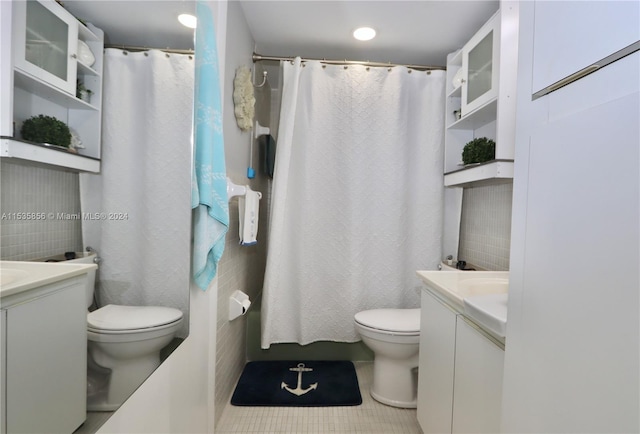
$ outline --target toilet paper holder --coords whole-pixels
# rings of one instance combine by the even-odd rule
[[[229,321],[232,321],[240,316],[245,315],[249,308],[251,304],[248,295],[239,290],[235,290],[230,297],[229,302]]]

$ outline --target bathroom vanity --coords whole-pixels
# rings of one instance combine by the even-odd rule
[[[4,434],[26,432],[34,433],[57,432],[71,433],[84,422],[86,415],[86,372],[87,368],[86,287],[87,272],[96,268],[95,264],[77,265],[5,261],[0,261],[0,303],[1,375],[2,395],[0,432]]]
[[[418,275],[425,283],[421,297],[421,320],[417,418],[424,433],[499,433],[501,415],[502,381],[504,358],[504,337],[496,333],[465,311],[465,300],[506,294],[508,283],[508,272],[430,271],[418,271]]]

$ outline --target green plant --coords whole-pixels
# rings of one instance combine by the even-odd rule
[[[67,125],[54,117],[41,115],[31,117],[24,121],[21,130],[21,135],[23,139],[38,143],[47,143],[68,148],[71,141],[71,134]]]
[[[481,137],[472,140],[465,145],[462,154],[462,159],[464,164],[481,163],[495,159],[495,142],[492,140],[485,137]]]
[[[77,81],[76,93],[76,97],[80,99],[84,98],[83,97],[84,92],[85,93],[90,96],[93,92],[89,89],[87,89],[81,81]]]

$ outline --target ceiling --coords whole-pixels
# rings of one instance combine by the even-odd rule
[[[429,0],[395,1],[361,0],[333,1],[303,0],[294,1],[248,0],[233,0],[240,4],[260,54],[271,56],[294,56],[372,61],[432,65],[445,65],[447,54],[462,46],[499,7],[498,0]],[[72,13],[104,30],[106,43],[117,45],[131,45],[158,48],[193,48],[193,32],[178,23],[176,17],[179,13],[194,12],[194,0],[65,0],[64,5]],[[352,30],[363,25],[373,26],[379,32],[376,38],[368,42],[359,42],[351,37]],[[229,8],[238,6],[230,3]]]
[[[240,1],[260,54],[279,56],[296,56],[335,59],[366,60],[382,62],[445,65],[447,54],[462,46],[475,32],[498,8],[498,1],[413,1]],[[367,42],[357,41],[350,35],[359,26],[367,26],[375,28],[377,32],[376,38]]]
[[[195,2],[191,0],[63,0],[63,4],[66,9],[78,18],[91,23],[105,32],[105,44],[138,46],[156,48],[193,49],[193,30],[182,26],[177,20],[177,16],[182,13],[188,13],[195,14]]]

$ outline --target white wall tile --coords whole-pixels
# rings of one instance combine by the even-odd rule
[[[482,186],[471,188],[466,188],[463,193],[462,216],[460,226],[460,240],[458,258],[488,270],[509,270],[512,196],[513,190],[512,182],[505,184]]]
[[[78,174],[40,166],[22,164],[2,159],[0,168],[1,174],[0,198],[2,219],[0,223],[0,258],[4,260],[30,260],[54,255],[70,251],[82,251],[81,220],[62,217],[80,213],[79,182]]]

